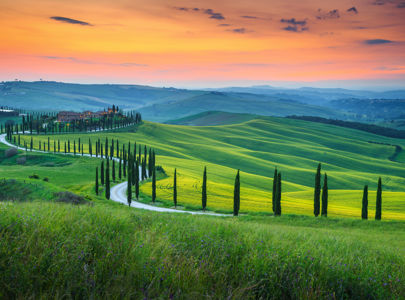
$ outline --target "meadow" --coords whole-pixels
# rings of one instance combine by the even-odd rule
[[[106,200],[94,198],[91,205],[72,205],[40,200],[17,202],[0,202],[0,297],[24,299],[31,298],[87,298],[98,299],[103,298],[122,299],[136,298],[181,299],[259,299],[405,299],[405,241],[398,237],[405,234],[404,222],[366,222],[359,220],[297,216],[223,218],[160,213],[137,210]]]
[[[405,299],[405,240],[405,222],[386,219],[402,218],[404,211],[400,197],[401,184],[391,186],[393,191],[383,193],[383,220],[379,222],[359,220],[356,197],[361,197],[360,191],[350,189],[352,183],[348,179],[344,190],[331,190],[329,218],[306,216],[311,214],[313,189],[296,177],[295,181],[285,182],[285,192],[282,199],[283,215],[277,218],[270,215],[271,174],[267,177],[243,172],[242,191],[242,216],[227,218],[161,213],[133,209],[106,199],[102,192],[98,197],[94,191],[94,170],[100,163],[100,159],[20,151],[13,157],[5,158],[6,145],[0,145],[0,199],[3,192],[14,197],[0,201],[0,298],[94,298],[128,299],[133,298],[207,299]],[[214,138],[215,127],[201,128],[160,125],[146,122],[136,128],[112,132],[80,135],[84,139],[108,136],[121,139],[129,137],[152,146],[157,150],[158,165],[163,165],[168,175],[175,166],[181,171],[179,195],[191,198],[178,198],[191,208],[198,208],[200,193],[190,177],[195,174],[197,182],[204,165],[209,167],[209,206],[215,210],[230,210],[234,170],[232,164],[252,151]],[[207,150],[209,140],[219,156],[233,148],[229,166],[221,166],[207,159],[198,160]],[[161,205],[170,205],[171,178],[160,174],[158,194]],[[55,193],[68,190],[84,197],[84,205],[75,205],[57,202]],[[180,130],[200,133],[198,146],[180,156],[180,149],[186,146],[189,136],[179,135]],[[142,201],[149,201],[150,182],[142,184]],[[226,138],[241,125],[219,127]],[[303,171],[295,166],[291,171],[307,172],[313,182],[314,170]],[[380,150],[381,162],[395,163],[383,158],[391,152]],[[223,199],[223,207],[215,208],[215,199]],[[358,173],[366,178],[378,174],[363,172]],[[56,135],[60,140],[79,135]],[[256,202],[258,210],[247,209]],[[333,128],[337,131],[347,134],[346,129]],[[246,142],[245,147],[261,145]],[[34,140],[47,138],[42,136],[34,136]],[[281,120],[275,118],[272,128]],[[261,131],[264,140],[271,139]],[[268,172],[272,173],[274,166],[268,166]],[[34,174],[38,175],[38,179],[28,178]],[[359,140],[363,133],[355,132]],[[263,177],[263,187],[257,180]],[[266,199],[265,207],[259,198]],[[250,184],[249,191],[243,184]],[[249,122],[243,126],[249,130]],[[278,164],[280,170],[287,168]],[[246,160],[255,156],[246,155]],[[240,161],[248,167],[247,161]],[[378,148],[382,145],[371,144]]]
[[[311,215],[313,208],[313,188],[315,171],[318,163],[322,163],[322,171],[328,173],[330,196],[328,214],[331,216],[360,217],[362,190],[364,185],[368,184],[370,188],[369,216],[373,217],[375,204],[375,193],[378,177],[381,176],[383,181],[383,219],[401,220],[405,219],[405,184],[404,171],[405,155],[402,151],[393,161],[389,160],[395,152],[394,144],[405,148],[405,140],[389,138],[346,128],[291,119],[266,117],[258,117],[242,123],[229,125],[196,127],[160,124],[148,122],[132,130],[91,134],[58,135],[50,136],[52,150],[53,140],[59,139],[62,143],[68,139],[72,142],[81,138],[87,152],[88,138],[94,144],[99,137],[103,143],[106,138],[118,140],[121,144],[130,142],[153,147],[157,155],[157,165],[162,165],[166,172],[167,176],[158,181],[158,198],[162,205],[171,206],[174,167],[178,169],[178,197],[180,205],[192,208],[200,206],[202,173],[204,166],[208,168],[208,209],[226,213],[232,211],[232,198],[234,177],[237,169],[241,169],[241,213],[270,213],[272,178],[275,166],[283,175],[283,192],[282,205],[283,213]],[[148,201],[152,184],[148,182],[142,185],[143,201]],[[38,141],[47,142],[47,136],[34,136],[34,147],[38,148]],[[30,142],[30,136],[22,136],[20,140]]]

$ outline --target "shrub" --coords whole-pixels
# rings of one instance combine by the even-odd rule
[[[31,179],[39,179],[40,178],[39,175],[35,174],[31,175],[28,177]]]
[[[11,149],[7,149],[5,152],[5,157],[8,158],[12,157],[16,155],[17,155],[18,151],[17,148],[9,148]]]
[[[87,202],[84,197],[77,195],[71,192],[65,191],[67,192],[60,192],[55,194],[56,200],[58,202],[69,203],[77,205],[86,203]]]
[[[43,180],[43,181],[48,182],[49,182],[49,178],[47,177],[46,176]]]
[[[25,164],[27,160],[26,156],[20,156],[22,157],[18,157],[17,160],[17,164],[23,165]]]
[[[165,175],[166,175],[166,173],[162,166],[158,165],[157,167],[156,165],[156,171],[161,173]]]

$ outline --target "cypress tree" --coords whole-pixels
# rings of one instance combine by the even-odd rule
[[[70,140],[68,140],[68,153],[70,153]]]
[[[152,174],[147,174],[146,167],[146,161],[143,157],[142,162],[142,180],[145,180],[148,176],[146,175],[150,175],[149,176]]]
[[[205,211],[207,203],[207,170],[205,166],[203,175],[202,190],[202,209]]]
[[[132,199],[132,193],[131,180],[128,180],[127,183],[127,201],[129,206],[131,205]],[[130,175],[130,167],[128,170],[128,175]]]
[[[234,201],[233,214],[234,216],[238,216],[239,211],[240,207],[240,171],[238,170],[235,180],[234,189]]]
[[[96,171],[95,186],[95,190],[97,196],[99,191],[99,187],[98,172],[98,167],[96,167]]]
[[[116,180],[115,165],[115,161],[113,158],[112,163],[112,180],[114,181]]]
[[[131,163],[130,165],[132,166],[130,166],[132,169],[132,174],[131,172],[132,177],[131,175],[132,184],[135,185],[135,178],[136,180],[135,176],[136,172],[135,167],[134,156],[132,156],[131,159]]]
[[[321,215],[325,217],[327,217],[328,199],[328,178],[326,173],[325,172],[324,181],[322,192],[322,208]]]
[[[139,199],[139,178],[140,180],[139,175],[139,163],[138,159],[136,159],[135,166],[135,192],[137,200]]]
[[[92,144],[90,138],[89,139],[89,153],[92,158]]]
[[[67,149],[66,140],[64,143],[64,153],[66,154],[67,153]]]
[[[33,149],[33,137],[31,136],[30,150],[31,152]]]
[[[375,220],[381,220],[382,210],[382,183],[381,176],[378,181],[377,195],[376,202],[376,207]]]
[[[100,171],[101,179],[100,177],[101,181],[101,185],[104,185],[104,161],[102,161],[101,164],[101,173]]]
[[[317,171],[315,178],[315,182],[314,199],[314,214],[316,218],[319,215],[320,211],[320,202],[321,184],[321,165],[319,162],[318,166]]]
[[[50,152],[50,137],[48,137],[48,152]]]
[[[58,138],[58,152],[60,152],[60,140]]]
[[[126,169],[127,161],[125,149],[123,151],[123,177],[126,177]]]
[[[119,173],[118,171],[119,180],[122,180],[122,160],[120,156],[119,161]]]
[[[280,216],[281,214],[281,204],[282,186],[282,181],[281,173],[278,173],[277,182],[276,195],[276,199],[275,214],[276,216]]]
[[[175,167],[174,175],[173,190],[173,200],[175,208],[177,208],[177,171]]]
[[[272,206],[273,214],[275,211],[276,195],[277,185],[278,173],[277,168],[275,168],[273,180],[273,184],[272,199]]]
[[[152,202],[155,203],[156,197],[156,170],[154,167],[152,174]]]
[[[110,177],[109,164],[109,160],[107,157],[106,170],[106,179],[105,177],[106,181],[105,190],[105,195],[107,199],[110,199]]]
[[[363,192],[362,207],[362,219],[367,220],[368,218],[368,185],[365,185],[364,188]]]
[[[76,143],[74,139],[74,155],[76,155]]]

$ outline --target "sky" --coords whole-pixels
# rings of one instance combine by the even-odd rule
[[[262,85],[267,84],[286,87],[308,86],[388,89],[405,87],[405,0],[286,0],[282,1],[266,0],[203,0],[181,0],[177,1],[149,0],[68,0],[0,0],[0,80],[46,80],[85,83],[123,83],[194,88],[209,87]]]

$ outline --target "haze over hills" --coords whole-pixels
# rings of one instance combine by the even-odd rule
[[[27,82],[16,81],[0,83],[0,101],[1,105],[32,110],[73,110],[78,111],[103,109],[113,103],[126,110],[135,109],[142,113],[145,119],[161,122],[183,118],[187,116],[214,110],[235,113],[245,113],[272,116],[302,115],[370,122],[377,122],[396,119],[404,119],[405,111],[405,90],[379,92],[338,89],[310,88],[289,89],[264,86],[222,88],[222,89],[192,90],[134,85],[99,84],[76,84],[53,82]]]

